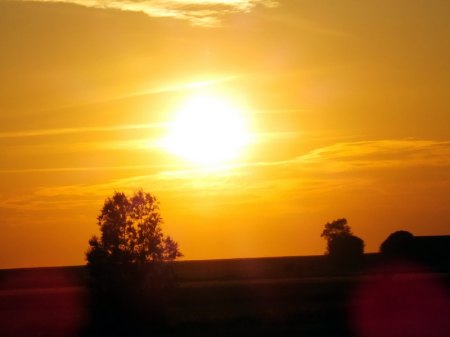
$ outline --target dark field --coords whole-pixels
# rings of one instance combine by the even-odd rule
[[[175,295],[167,304],[167,326],[163,329],[150,329],[138,332],[122,331],[106,331],[94,335],[147,336],[157,335],[170,336],[361,336],[449,336],[450,328],[449,278],[447,273],[437,273],[415,266],[383,266],[375,255],[366,255],[365,269],[344,273],[338,273],[330,267],[324,257],[306,257],[177,262],[175,267],[180,283]],[[92,324],[89,312],[89,294],[85,286],[86,274],[84,267],[21,269],[0,271],[0,336],[88,336],[94,333],[87,327]]]

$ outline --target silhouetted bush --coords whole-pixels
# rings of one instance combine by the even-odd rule
[[[327,253],[334,266],[342,269],[351,268],[356,268],[361,266],[364,254],[364,242],[361,238],[354,236],[345,218],[342,218],[325,224],[325,227],[321,235],[323,237],[327,240]]]
[[[326,241],[327,239],[327,252],[329,255],[332,248],[330,247],[333,240],[334,239],[338,237],[352,235],[352,231],[345,218],[341,218],[325,224],[323,232],[321,233],[321,237],[323,237]]]
[[[332,238],[329,244],[329,255],[335,260],[339,262],[346,263],[353,265],[359,263],[364,253],[364,241],[360,238],[353,235],[340,235]]]

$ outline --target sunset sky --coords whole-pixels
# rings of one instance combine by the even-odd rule
[[[96,219],[105,199],[115,191],[132,192],[141,188],[156,195],[160,202],[165,232],[175,237],[186,259],[202,259],[323,254],[326,242],[319,236],[326,222],[346,216],[355,234],[365,240],[367,252],[377,251],[381,242],[393,231],[403,229],[418,235],[450,234],[450,0],[287,1],[263,0],[59,0],[23,1],[0,1],[0,268],[83,264],[90,236],[98,232]],[[239,142],[224,157],[210,162],[202,151],[195,159],[189,154],[169,150],[166,142],[179,118],[197,96],[215,99],[214,107],[227,106],[226,111],[237,115],[244,131],[240,138],[230,129],[224,129],[229,142]],[[212,133],[199,143],[220,147],[207,137],[218,137],[214,128]]]

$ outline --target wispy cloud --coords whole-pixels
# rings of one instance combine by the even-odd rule
[[[303,155],[283,160],[240,163],[215,168],[177,169],[173,166],[152,167],[153,174],[130,176],[125,178],[105,180],[99,183],[47,186],[41,186],[28,196],[28,200],[38,200],[40,203],[30,203],[5,197],[0,199],[0,208],[7,209],[28,206],[36,208],[54,207],[54,201],[59,198],[66,200],[63,207],[76,207],[85,200],[100,200],[115,190],[133,191],[137,188],[151,186],[154,193],[168,193],[173,197],[183,198],[188,195],[219,197],[229,196],[228,201],[235,200],[239,202],[253,198],[259,199],[275,195],[290,195],[295,198],[308,193],[309,196],[332,191],[360,188],[371,188],[378,177],[386,177],[385,173],[394,170],[407,170],[404,172],[430,172],[430,180],[434,173],[440,172],[440,185],[450,183],[450,170],[450,141],[403,139],[405,140],[381,140],[337,143],[316,149]],[[98,167],[104,171],[122,170],[126,171],[136,169],[147,168],[146,166]],[[96,168],[63,168],[58,170],[96,170]],[[239,199],[233,198],[238,193]],[[72,206],[70,200],[74,201]]]
[[[120,171],[130,171],[152,169],[166,169],[171,168],[167,165],[132,165],[128,166],[100,166],[60,167],[49,167],[18,169],[4,169],[0,170],[0,174],[19,173],[34,173],[71,172],[82,172],[99,171],[103,172]]]
[[[300,156],[273,161],[269,160],[265,161],[241,162],[230,164],[223,164],[215,166],[172,170],[174,166],[168,164],[142,165],[71,167],[43,167],[20,169],[2,169],[0,173],[64,172],[91,171],[119,171],[153,169],[158,173],[150,177],[159,180],[186,179],[204,178],[209,176],[214,177],[221,177],[242,174],[237,172],[244,169],[260,167],[297,167],[303,170],[318,169],[342,171],[340,170],[364,169],[389,167],[428,166],[450,166],[450,141],[417,140],[413,139],[406,139],[402,140],[385,140],[341,142],[315,149]],[[103,148],[113,147],[138,148],[140,143],[132,140],[131,143],[111,142],[97,143]],[[143,141],[142,147],[149,148],[148,141]],[[288,133],[286,137],[293,137],[297,135]],[[85,143],[86,146],[92,146],[92,143]]]
[[[282,160],[269,161],[246,162],[220,166],[216,168],[167,171],[159,173],[159,179],[171,178],[183,178],[190,179],[207,174],[211,175],[222,172],[261,167],[273,167],[277,169],[284,167],[295,167],[299,170],[316,170],[320,169],[340,171],[344,170],[377,169],[393,167],[428,166],[450,166],[450,141],[417,140],[413,139],[405,139],[403,140],[381,140],[346,142],[338,143],[315,149],[303,155]]]
[[[215,78],[188,82],[184,83],[168,84],[147,90],[140,91],[119,97],[118,99],[128,98],[142,96],[153,94],[181,91],[192,90],[213,86],[219,84],[236,80],[243,77],[245,75],[228,75],[224,76],[220,76]]]
[[[450,166],[450,141],[419,140],[415,139],[404,139],[400,140],[382,140],[351,142],[338,143],[317,149],[297,158],[296,161],[305,164],[320,164],[333,170],[342,170],[372,168],[392,167],[397,166],[401,167],[414,166]]]
[[[166,127],[167,123],[154,123],[150,124],[140,124],[128,125],[110,126],[90,127],[68,128],[39,129],[31,130],[25,130],[5,132],[0,132],[0,138],[12,138],[25,137],[48,136],[70,134],[98,132],[123,131],[124,130],[149,129],[156,128],[162,128]]]
[[[195,25],[204,26],[214,26],[219,24],[221,16],[225,14],[244,12],[250,12],[255,6],[274,7],[278,5],[278,1],[274,0],[114,0],[110,1],[98,0],[32,0],[30,1],[69,3],[95,8],[123,10],[124,11],[141,12],[152,17],[167,17],[186,20]]]

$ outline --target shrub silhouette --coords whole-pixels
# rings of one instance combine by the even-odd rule
[[[346,259],[350,260],[356,256],[361,256],[364,252],[364,241],[360,238],[353,235],[340,235],[332,239],[329,244],[329,255],[332,256],[338,257],[341,259]]]
[[[351,267],[351,268],[360,266],[364,252],[364,242],[361,238],[354,236],[345,218],[341,218],[325,224],[324,229],[321,235],[323,237],[327,240],[327,254],[335,265],[341,268]]]
[[[104,334],[106,328],[117,333],[130,333],[129,326],[135,327],[146,323],[159,324],[164,321],[164,303],[176,284],[171,266],[171,262],[182,256],[177,243],[168,236],[163,235],[161,225],[163,221],[159,209],[159,204],[154,196],[141,190],[136,192],[130,198],[120,192],[115,192],[112,197],[107,198],[98,218],[98,224],[101,233],[99,237],[93,236],[89,241],[89,249],[86,254],[92,298],[92,308],[96,325],[104,325],[102,329]],[[121,327],[125,327],[125,331],[120,331]]]
[[[342,218],[326,223],[323,231],[321,235],[327,242],[327,253],[330,254],[332,242],[335,238],[343,236],[347,236],[352,235],[352,231],[345,218]]]

